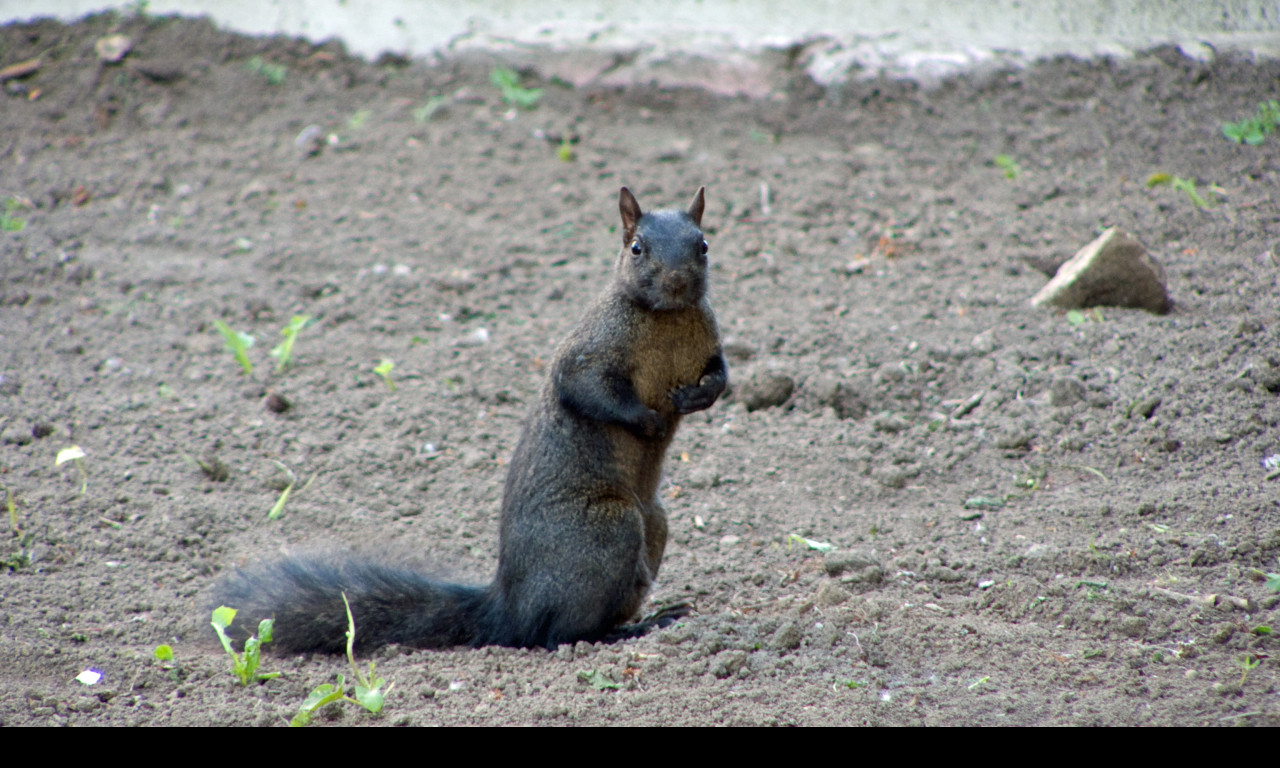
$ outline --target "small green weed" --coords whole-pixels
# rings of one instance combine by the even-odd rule
[[[291,727],[303,727],[309,724],[316,711],[329,704],[339,701],[347,701],[360,706],[376,716],[383,708],[386,695],[395,687],[376,675],[376,664],[371,660],[367,674],[355,663],[353,651],[356,634],[356,626],[345,591],[343,597],[348,623],[346,652],[350,667],[356,680],[354,687],[354,699],[345,695],[345,677],[339,673],[336,684],[322,684],[309,694],[290,723]]]
[[[55,466],[59,466],[67,462],[73,462],[79,471],[82,479],[81,494],[85,493],[87,489],[88,474],[83,461],[86,456],[85,452],[78,446],[74,445],[59,451],[56,457]]]
[[[1148,189],[1163,185],[1169,185],[1175,190],[1182,191],[1194,205],[1202,209],[1208,209],[1212,207],[1212,203],[1199,194],[1195,180],[1179,177],[1166,173],[1156,173],[1147,178],[1146,185]],[[1222,193],[1221,187],[1211,184],[1209,188],[1212,192]]]
[[[225,651],[232,657],[232,671],[243,686],[248,686],[250,682],[267,680],[279,677],[282,673],[258,673],[261,646],[271,641],[273,621],[266,618],[259,623],[257,635],[247,639],[244,644],[243,655],[236,654],[228,637],[225,632],[235,618],[237,611],[226,606],[221,606],[212,612],[211,623],[217,634]]]
[[[245,64],[245,69],[264,78],[269,85],[278,86],[285,81],[287,74],[287,66],[268,62],[260,56],[254,56]]]
[[[444,96],[436,95],[431,97],[421,106],[416,108],[412,111],[412,115],[416,123],[423,124],[431,120],[436,114],[440,110],[446,105],[447,100]]]
[[[282,517],[285,505],[296,485],[297,479],[295,474],[285,465],[278,461],[273,461],[282,472],[287,479],[276,502],[269,511],[268,520],[275,520]],[[298,492],[304,491],[315,479],[314,473]]]
[[[281,332],[286,339],[270,352],[271,357],[275,358],[277,362],[277,373],[282,373],[292,362],[292,350],[299,334],[311,321],[312,317],[308,315],[294,315],[288,325],[283,328]]]
[[[392,380],[390,375],[395,366],[392,360],[384,358],[379,365],[374,368],[374,373],[380,376],[391,392],[396,391],[396,385]]]
[[[158,663],[160,667],[168,673],[168,677],[175,682],[179,682],[186,677],[186,673],[176,661],[172,647],[167,644],[163,644],[156,647],[153,651],[153,656]]]
[[[570,139],[567,134],[563,136],[557,150],[557,156],[559,160],[566,163],[574,161],[576,156]]]
[[[371,110],[367,109],[359,109],[347,120],[347,128],[351,131],[355,132],[363,128],[372,114]]]
[[[3,212],[0,212],[0,230],[7,232],[18,232],[23,230],[26,225],[26,220],[13,214],[26,205],[17,198],[11,197],[5,200]]]
[[[1091,321],[1100,323],[1104,321],[1103,315],[1099,308],[1095,308],[1085,311],[1074,309],[1066,311],[1066,318],[1070,325],[1077,327]]]
[[[1276,592],[1280,592],[1280,573],[1273,573],[1269,572],[1265,574],[1266,578],[1264,585],[1266,589]],[[1280,563],[1280,558],[1278,558],[1276,562]]]
[[[0,487],[6,494],[6,507],[9,517],[11,532],[19,537],[22,533],[19,521],[15,499],[12,491],[6,487],[0,485]]]
[[[813,540],[794,534],[788,534],[786,542],[789,550],[793,543],[798,543],[810,549],[824,553],[832,551],[836,548],[834,544]]]
[[[1240,685],[1243,686],[1246,681],[1248,673],[1259,666],[1261,662],[1259,658],[1251,654],[1246,653],[1241,655],[1238,660],[1238,664],[1242,670]]]
[[[1007,179],[1012,180],[1016,179],[1023,172],[1012,156],[1001,154],[994,157],[993,162],[1004,174]]]
[[[543,88],[526,88],[521,86],[519,73],[509,68],[497,67],[491,73],[491,83],[499,88],[502,94],[503,101],[508,104],[523,109],[532,109],[543,95]]]
[[[0,566],[10,570],[16,570],[31,564],[32,546],[35,538],[33,532],[23,532],[20,526],[15,498],[12,491],[6,487],[0,486],[7,496],[6,505],[9,517],[11,532],[17,540],[17,549],[4,556],[0,562]]]
[[[254,345],[255,340],[252,335],[235,331],[221,320],[214,320],[214,326],[222,335],[226,343],[227,349],[232,352],[235,359],[241,366],[245,375],[251,375],[253,367],[252,363],[249,359],[246,351]]]
[[[597,670],[594,669],[590,670],[580,670],[577,674],[577,679],[587,684],[596,690],[615,690],[620,688],[620,684],[613,682],[607,675]]]
[[[1235,123],[1224,123],[1222,129],[1224,136],[1233,142],[1251,145],[1258,145],[1263,143],[1268,135],[1280,128],[1280,101],[1271,100],[1259,104],[1257,111],[1252,117],[1245,118]]]

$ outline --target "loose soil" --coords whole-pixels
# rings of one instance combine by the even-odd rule
[[[317,724],[1280,725],[1280,607],[1264,573],[1280,571],[1280,480],[1265,459],[1280,453],[1280,137],[1254,147],[1229,143],[1220,128],[1277,95],[1280,65],[1224,58],[1204,64],[1161,49],[1127,60],[1052,60],[1022,71],[958,78],[927,92],[904,82],[864,81],[826,92],[788,71],[769,100],[721,98],[699,90],[570,88],[533,70],[525,78],[546,91],[531,111],[504,105],[483,58],[434,63],[352,60],[337,45],[234,36],[203,21],[98,16],[70,26],[48,21],[0,28],[0,63],[40,58],[36,73],[4,81],[0,119],[0,197],[13,201],[0,242],[0,481],[11,494],[21,536],[4,527],[0,592],[0,721],[15,725],[283,725],[313,688],[350,672],[343,658],[267,656],[263,667],[283,676],[242,689],[209,628],[209,594],[223,572],[288,551],[351,551],[481,583],[496,564],[496,519],[506,462],[555,344],[608,277],[618,243],[617,189],[628,184],[646,207],[682,205],[705,183],[714,294],[735,389],[711,409],[687,419],[671,449],[663,490],[672,532],[654,601],[693,600],[697,611],[677,625],[625,642],[542,649],[378,650],[377,672],[396,684],[378,719],[350,705],[329,707]],[[1055,266],[1112,224],[1136,235],[1166,268],[1175,308],[1163,317],[1114,307],[1068,315],[1027,305]],[[246,376],[213,326],[216,319],[257,339]],[[282,373],[269,354],[292,316],[312,316]],[[133,39],[121,63],[100,64],[94,42],[115,31]],[[1180,189],[1143,183],[1155,172],[1191,179],[1212,207],[1201,209]],[[271,520],[284,465],[298,480],[279,519]],[[58,452],[74,444],[86,458],[56,466]],[[391,359],[393,391],[373,370]],[[103,674],[93,687],[75,681],[89,667]],[[173,646],[172,664],[152,658],[161,643]]]

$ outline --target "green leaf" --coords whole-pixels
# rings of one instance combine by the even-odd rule
[[[212,612],[212,622],[215,627],[226,630],[234,620],[237,610],[225,606],[221,606]]]
[[[385,695],[381,689],[385,681],[380,678],[376,678],[372,681],[376,684],[371,688],[367,688],[363,685],[357,683],[354,688],[356,701],[367,710],[373,714],[378,714],[382,710]]]
[[[304,727],[309,724],[315,712],[322,707],[344,698],[345,679],[340,673],[337,677],[337,684],[323,684],[319,686],[308,695],[300,707],[298,714],[290,722],[290,727]]]
[[[156,659],[162,661],[172,661],[174,657],[173,651],[170,645],[166,644],[162,644],[155,648],[153,654]]]
[[[1012,156],[1002,154],[995,156],[994,161],[995,165],[1003,171],[1006,178],[1012,180],[1017,178],[1021,173],[1021,169]]]
[[[299,334],[311,321],[312,317],[308,315],[294,315],[287,326],[283,328],[281,332],[285,339],[282,343],[271,350],[270,356],[277,360],[277,373],[283,372],[286,367],[292,362],[292,350]]]
[[[384,382],[391,391],[396,391],[396,386],[389,375],[394,368],[396,366],[392,360],[384,358],[379,365],[374,368],[374,372],[382,378]]]
[[[620,689],[619,684],[615,683],[605,675],[597,670],[581,670],[576,674],[579,680],[587,683],[597,690],[605,690]]]
[[[529,89],[521,86],[519,74],[513,70],[503,67],[497,67],[491,73],[491,82],[500,89],[504,102],[522,109],[530,109],[539,101],[544,90],[540,88]]]
[[[224,338],[227,349],[232,352],[235,359],[242,367],[246,376],[252,373],[252,364],[247,355],[247,350],[252,347],[255,341],[251,335],[234,331],[224,322],[220,320],[214,320],[214,325]]]
[[[268,520],[275,520],[280,518],[283,514],[284,508],[294,486],[291,482],[280,494],[277,500],[269,511],[268,516]]]
[[[66,462],[79,460],[85,458],[86,454],[79,446],[73,445],[58,452],[55,461],[55,466],[60,465]]]
[[[788,547],[793,542],[802,544],[810,549],[825,553],[832,551],[836,548],[835,545],[827,542],[818,541],[805,538],[796,534],[789,534],[787,539]]]

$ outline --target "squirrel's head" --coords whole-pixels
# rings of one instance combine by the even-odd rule
[[[664,210],[644,213],[628,188],[622,187],[619,200],[622,223],[623,246],[618,259],[617,270],[618,278],[632,300],[651,310],[670,310],[695,307],[702,301],[707,289],[707,261],[708,247],[700,227],[705,204],[705,187],[699,188],[687,210]]]

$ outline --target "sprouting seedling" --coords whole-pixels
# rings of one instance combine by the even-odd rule
[[[347,125],[348,129],[354,132],[359,130],[364,127],[372,113],[368,108],[358,110],[347,120]]]
[[[1213,204],[1199,194],[1196,184],[1193,180],[1164,173],[1156,173],[1147,178],[1146,187],[1151,188],[1167,184],[1176,190],[1184,192],[1192,204],[1202,209],[1209,209]],[[1219,186],[1210,184],[1210,190],[1219,193],[1223,192]]]
[[[1258,145],[1264,142],[1267,136],[1280,128],[1280,101],[1272,100],[1258,104],[1258,109],[1252,117],[1247,117],[1235,123],[1224,123],[1222,129],[1224,136],[1235,143],[1241,143],[1251,145]]]
[[[1266,574],[1265,588],[1271,591],[1280,592],[1280,573],[1269,573]],[[1280,563],[1280,558],[1277,558],[1277,562]]]
[[[171,646],[167,644],[163,644],[156,647],[153,651],[153,656],[159,664],[161,668],[167,671],[170,679],[178,683],[183,676],[175,659],[173,650]]]
[[[520,75],[510,68],[498,67],[491,72],[491,83],[501,90],[503,101],[510,105],[525,109],[531,109],[540,99],[544,90],[540,88],[526,88],[520,85]]]
[[[1101,310],[1095,307],[1086,312],[1080,310],[1074,309],[1066,311],[1066,320],[1073,326],[1079,326],[1089,321],[1100,322],[1104,320]]]
[[[23,202],[13,196],[5,200],[3,211],[0,214],[0,230],[7,232],[18,232],[25,228],[26,220],[13,214],[23,206]]]
[[[789,534],[787,538],[787,545],[789,549],[793,543],[797,543],[814,550],[825,553],[835,550],[835,545],[831,543],[808,539],[797,534]]]
[[[228,350],[231,351],[236,361],[241,365],[245,375],[251,375],[253,366],[248,357],[247,350],[252,347],[255,342],[254,337],[249,334],[235,331],[221,320],[214,320],[214,325],[224,338]]]
[[[573,149],[572,142],[566,133],[562,138],[557,150],[557,158],[563,162],[572,162],[575,158],[575,153]]]
[[[312,317],[308,315],[294,315],[288,325],[283,328],[281,332],[284,337],[284,341],[273,349],[269,355],[277,360],[277,373],[281,373],[291,364],[293,347],[299,334],[311,321]]]
[[[1,485],[0,487],[6,494],[6,508],[8,512],[11,531],[15,536],[22,536],[22,531],[19,522],[13,491]]]
[[[231,641],[225,632],[237,614],[236,610],[226,606],[220,606],[212,612],[212,624],[225,651],[233,658],[233,672],[243,686],[248,686],[250,682],[266,680],[279,677],[281,673],[258,673],[261,645],[271,641],[273,623],[272,619],[265,619],[260,622],[257,635],[249,637],[244,644],[243,656],[233,650]]]
[[[1012,180],[1017,178],[1022,173],[1021,169],[1012,156],[1001,154],[995,156],[993,160],[995,165],[1003,172],[1006,178]]]
[[[390,692],[395,683],[387,685],[386,691],[381,690],[387,681],[376,675],[376,664],[371,660],[366,675],[355,662],[353,652],[356,633],[356,627],[347,596],[344,591],[342,595],[348,621],[346,652],[349,663],[357,682],[354,687],[355,702],[376,716],[381,711],[386,693]]]
[[[1238,663],[1242,670],[1240,685],[1243,686],[1247,678],[1248,673],[1259,666],[1261,662],[1259,658],[1251,654],[1245,653],[1238,659]]]
[[[436,95],[431,97],[421,106],[412,110],[412,115],[416,123],[421,124],[425,123],[431,120],[438,111],[446,105],[446,98],[440,95]]]
[[[261,56],[254,56],[246,63],[245,69],[264,78],[268,84],[274,86],[282,84],[285,80],[287,75],[287,67],[265,61]]]
[[[12,534],[17,540],[17,550],[0,560],[0,567],[15,570],[31,564],[31,548],[35,537],[33,532],[23,532],[19,524],[17,509],[13,493],[10,489],[0,486],[7,496],[6,506],[9,514],[10,525]]]
[[[329,704],[340,701],[347,701],[358,705],[375,715],[380,713],[386,696],[394,688],[394,683],[387,685],[385,691],[381,688],[387,682],[376,675],[376,664],[371,661],[367,675],[355,664],[353,651],[356,632],[355,623],[347,597],[343,591],[342,595],[346,608],[348,623],[346,651],[350,667],[357,681],[354,687],[355,699],[344,695],[346,678],[339,673],[336,684],[321,684],[309,694],[290,723],[291,727],[303,727],[309,724],[316,711]]]
[[[392,360],[384,358],[379,365],[374,368],[374,372],[381,377],[384,382],[391,391],[396,391],[396,385],[392,380],[390,375],[395,366]]]
[[[59,466],[69,461],[74,463],[79,471],[82,478],[81,494],[85,493],[87,489],[88,474],[83,461],[87,454],[78,446],[74,445],[59,451],[56,457],[55,466]]]
[[[596,690],[615,690],[620,688],[621,686],[613,681],[607,674],[595,669],[589,670],[580,670],[577,674],[578,680],[586,683]]]
[[[290,722],[290,727],[304,727],[309,725],[316,711],[327,705],[344,699],[345,677],[338,673],[336,684],[325,683],[319,686],[309,694],[301,705],[299,711]]]
[[[278,461],[273,461],[282,471],[287,479],[287,483],[281,491],[277,500],[268,513],[268,519],[273,520],[279,519],[283,514],[285,505],[297,482],[296,475],[285,465]],[[304,491],[315,479],[314,473],[298,492]]]

